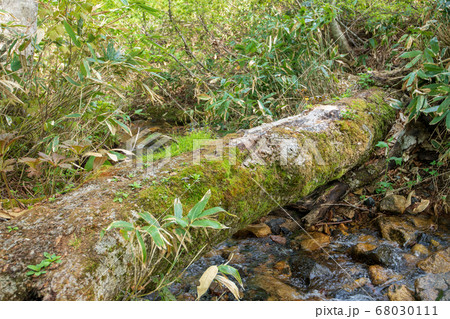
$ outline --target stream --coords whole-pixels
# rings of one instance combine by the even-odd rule
[[[408,300],[420,294],[419,299],[430,298],[438,299],[443,297],[448,298],[448,291],[434,291],[439,285],[439,276],[445,276],[444,285],[449,273],[439,274],[440,270],[430,270],[425,267],[448,267],[448,259],[446,265],[442,266],[438,258],[434,258],[436,252],[448,254],[448,224],[435,224],[430,216],[387,216],[380,214],[373,222],[363,223],[364,227],[351,224],[346,224],[327,226],[330,236],[320,232],[312,232],[313,240],[288,218],[270,215],[262,220],[270,228],[270,232],[254,234],[244,231],[216,246],[188,268],[180,281],[169,287],[170,292],[179,300],[196,300],[196,287],[202,274],[209,266],[224,264],[232,257],[229,264],[239,270],[244,286],[241,296],[243,300],[259,301],[276,300]],[[235,300],[232,294],[214,281],[208,291],[200,300]],[[425,276],[427,272],[431,273],[433,283],[433,287],[426,287],[418,292],[416,288],[418,279]],[[149,295],[147,300],[162,300],[159,295]],[[432,264],[423,262],[428,258]],[[259,227],[266,229],[262,222]]]

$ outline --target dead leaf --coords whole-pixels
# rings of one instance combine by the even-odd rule
[[[409,207],[410,206],[412,201],[412,197],[415,195],[415,191],[413,189],[408,195],[406,203],[406,207]]]
[[[422,200],[417,207],[414,208],[413,211],[414,214],[417,214],[422,212],[429,206],[430,202],[429,200]]]
[[[218,272],[218,267],[216,266],[210,266],[203,274],[199,280],[200,284],[197,288],[197,300],[199,300],[203,294],[207,293],[206,292],[209,288],[213,280],[215,279]]]
[[[238,301],[240,298],[240,292],[236,284],[227,278],[221,275],[217,275],[216,279],[219,282],[227,288],[234,296]]]

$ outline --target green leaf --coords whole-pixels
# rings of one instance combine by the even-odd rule
[[[431,48],[431,49],[435,55],[439,54],[439,44],[437,38],[438,37],[433,37],[430,41],[429,43]]]
[[[15,54],[11,62],[11,66],[10,64],[11,70],[13,72],[15,72],[21,69],[22,67],[22,65],[19,56],[16,54]]]
[[[160,233],[158,228],[152,225],[153,226],[150,226],[142,227],[142,231],[144,231],[148,233],[149,234],[156,245],[158,247],[162,249],[164,249],[166,248],[166,244],[162,237],[161,233]]]
[[[224,274],[233,276],[238,282],[243,288],[243,283],[239,273],[237,269],[231,266],[227,265],[219,265],[218,267],[218,271]]]
[[[158,227],[160,226],[157,220],[148,212],[141,212],[137,214],[141,217],[151,226],[153,225]]]
[[[194,221],[193,221],[191,225],[192,227],[207,228],[220,229],[224,229],[229,228],[216,221],[211,220],[207,219],[199,219]]]
[[[159,16],[160,11],[156,9],[150,7],[142,3],[136,3],[137,6],[142,9],[154,16],[156,17],[160,17]]]
[[[448,111],[447,110],[446,122],[446,126],[447,130],[450,130],[450,112]]]
[[[132,136],[133,135],[129,127],[120,121],[114,118],[112,120],[124,130],[127,134]]]
[[[200,215],[204,209],[207,204],[209,199],[211,195],[211,192],[212,191],[208,190],[201,200],[190,210],[187,216],[190,221],[192,221],[196,219],[198,215]]]
[[[63,21],[64,29],[65,27],[66,31],[73,42],[77,47],[81,47],[81,44],[77,38],[76,34],[75,33],[70,25],[67,21]]]
[[[400,58],[411,58],[416,57],[420,54],[422,54],[422,51],[418,50],[416,50],[414,51],[406,52],[401,55],[400,54]]]
[[[141,255],[143,263],[145,263],[147,260],[147,251],[145,243],[139,231],[140,230],[136,230],[136,237],[138,242],[141,249]]]
[[[80,87],[82,86],[82,85],[74,80],[69,76],[67,75],[63,75],[63,76],[67,81],[73,85]]]
[[[126,231],[132,231],[135,229],[133,225],[134,224],[128,223],[130,222],[120,221],[114,221],[108,226],[106,230],[110,230],[112,228],[120,228]]]
[[[382,148],[387,148],[388,146],[388,144],[382,141],[380,141],[374,146]]]
[[[197,218],[202,218],[211,215],[221,212],[226,212],[223,208],[219,207],[213,207],[215,208],[211,208],[202,212]]]
[[[182,206],[181,201],[177,197],[174,201],[174,214],[176,218],[181,219],[183,217]]]
[[[406,69],[410,68],[416,64],[420,59],[422,56],[423,55],[419,55],[417,56],[405,66]]]
[[[447,116],[448,113],[450,113],[450,111],[448,111],[446,112],[440,116],[434,117],[432,121],[431,120],[430,125],[434,125],[438,123]]]
[[[123,5],[125,6],[129,6],[129,4],[127,0],[120,0]]]

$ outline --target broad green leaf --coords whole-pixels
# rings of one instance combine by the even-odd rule
[[[243,283],[239,273],[237,269],[231,266],[227,265],[221,265],[217,267],[220,273],[221,271],[221,273],[233,276],[239,283],[243,288]]]
[[[81,44],[77,38],[76,34],[75,33],[70,25],[67,21],[63,21],[64,29],[65,27],[66,31],[73,42],[77,47],[81,47]]]
[[[181,219],[183,217],[182,206],[181,201],[177,197],[174,201],[174,213],[175,217]]]
[[[72,114],[67,115],[64,117],[69,118],[80,118],[82,115],[79,113],[74,113]]]
[[[129,127],[120,121],[114,118],[112,120],[124,130],[127,134],[132,136],[133,135]]]
[[[220,229],[224,229],[229,228],[216,221],[207,219],[198,219],[194,221],[193,221],[191,225],[193,227],[207,228]]]
[[[196,219],[198,215],[200,215],[204,209],[207,204],[209,199],[211,195],[211,191],[209,190],[208,190],[201,200],[196,204],[194,206],[189,212],[187,216],[190,221],[192,221]]]
[[[144,231],[148,233],[151,237],[154,242],[158,248],[165,249],[166,249],[166,244],[162,236],[157,227],[152,225],[153,226],[150,226],[142,227],[142,231]]]
[[[213,207],[215,208],[211,208],[202,212],[197,218],[202,218],[211,215],[221,212],[226,212],[223,208],[219,207]]]
[[[80,87],[82,86],[82,85],[74,80],[69,76],[67,75],[63,75],[63,76],[67,81],[73,85]]]
[[[382,148],[387,148],[388,146],[388,144],[382,141],[380,141],[374,146]]]
[[[122,221],[114,221],[108,226],[106,230],[110,230],[112,228],[120,228],[126,231],[133,231],[134,229],[134,225],[128,222]]]
[[[431,49],[435,55],[439,54],[439,44],[437,38],[438,37],[433,37],[430,41],[429,43],[431,48]]]
[[[414,51],[406,52],[401,55],[400,54],[400,58],[411,58],[416,57],[421,54],[422,54],[422,51],[418,50],[416,50]]]
[[[420,59],[422,56],[423,55],[419,55],[417,56],[405,66],[406,69],[410,68],[416,64]]]
[[[144,264],[147,260],[147,249],[144,241],[141,234],[140,234],[139,230],[136,230],[136,237],[140,247],[141,251],[141,256]]]
[[[218,267],[216,266],[210,266],[203,274],[199,280],[199,286],[197,286],[197,300],[198,300],[206,293],[214,279],[215,279],[218,272]]]
[[[153,225],[158,227],[160,226],[156,218],[152,216],[149,212],[141,212],[137,214],[141,217],[151,226]]]

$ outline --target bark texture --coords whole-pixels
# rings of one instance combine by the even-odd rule
[[[203,147],[192,153],[185,153],[173,158],[159,161],[155,166],[146,168],[137,166],[130,162],[103,171],[76,190],[59,198],[55,202],[36,205],[17,219],[0,223],[0,300],[22,300],[33,299],[56,300],[112,300],[132,285],[134,262],[130,248],[117,231],[109,231],[103,239],[99,238],[99,232],[114,220],[136,220],[138,211],[147,210],[159,218],[169,213],[174,199],[179,196],[186,211],[198,201],[209,188],[212,194],[208,207],[221,206],[234,215],[220,215],[217,219],[231,228],[225,230],[196,233],[188,254],[184,255],[180,263],[185,265],[204,245],[214,245],[277,207],[296,202],[318,187],[338,178],[367,158],[374,144],[382,138],[396,115],[384,100],[384,94],[378,90],[362,91],[357,97],[341,100],[331,105],[320,105],[302,114],[264,125],[236,134],[229,135],[215,143],[205,142]],[[26,276],[27,266],[39,263],[44,252],[60,254],[62,262],[50,267],[45,274],[35,278]],[[122,203],[112,201],[118,191],[127,191],[131,195]],[[144,186],[133,191],[128,185],[138,181]],[[169,266],[161,259],[156,268],[163,270]],[[193,173],[200,175],[199,181],[192,184]],[[19,227],[16,231],[8,232],[6,226]],[[350,120],[345,114],[353,114]]]

